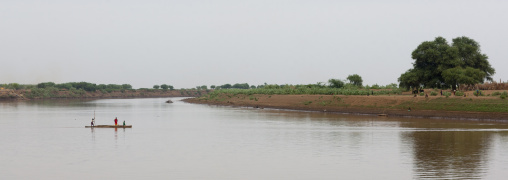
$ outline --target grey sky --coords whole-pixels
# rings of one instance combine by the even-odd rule
[[[370,0],[351,1],[331,0],[301,0],[203,1],[199,0],[161,1],[90,0],[84,1],[18,1],[0,0],[0,84],[15,82],[27,84],[51,81],[55,83],[85,81],[100,84],[132,84],[134,88],[151,87],[155,84],[169,84],[179,88],[190,88],[199,85],[221,85],[226,83],[273,84],[302,84],[325,82],[331,78],[345,79],[350,73],[362,75],[365,85],[397,83],[397,78],[412,66],[411,52],[423,41],[430,41],[439,35],[450,41],[455,37],[466,36],[478,41],[482,47],[482,52],[488,55],[491,65],[496,69],[495,80],[508,80],[508,22],[507,1],[481,0],[474,1],[462,0],[386,0],[382,1]]]

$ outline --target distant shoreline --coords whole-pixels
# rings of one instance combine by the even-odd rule
[[[353,114],[379,115],[386,116],[409,117],[434,118],[459,119],[478,120],[487,120],[504,121],[508,122],[508,113],[504,112],[483,112],[461,111],[436,110],[430,109],[423,109],[422,103],[433,100],[440,101],[443,97],[433,97],[429,98],[421,97],[414,97],[405,95],[387,96],[352,96],[316,95],[252,95],[250,96],[239,95],[230,97],[224,97],[220,99],[212,100],[201,98],[190,98],[182,100],[189,103],[238,107],[266,108],[322,112],[329,112]],[[450,97],[451,100],[462,100],[462,97]],[[415,106],[409,111],[407,106]]]
[[[100,91],[88,92],[84,91],[79,94],[69,91],[65,90],[51,93],[40,96],[31,97],[30,90],[17,90],[5,89],[0,91],[0,101],[20,101],[27,100],[50,99],[102,99],[125,98],[149,98],[172,97],[198,97],[209,92],[205,90],[200,91],[196,90],[132,90],[116,91],[106,92]]]

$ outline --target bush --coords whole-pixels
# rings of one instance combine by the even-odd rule
[[[478,96],[484,96],[484,93],[481,91],[477,91],[479,92],[475,91],[474,90],[473,95]]]
[[[338,79],[329,79],[329,81],[328,81],[330,85],[328,86],[331,88],[340,88],[344,87],[344,84],[346,84],[342,81]]]
[[[455,96],[463,96],[464,94],[464,93],[460,91],[456,91],[455,94]]]
[[[437,96],[439,94],[437,92],[433,91],[429,94],[432,96]]]
[[[38,88],[42,88],[53,87],[56,85],[54,82],[47,82],[43,83],[39,83],[37,86]]]
[[[507,91],[503,91],[505,92],[501,93],[500,98],[502,99],[506,99],[508,96],[508,92]]]

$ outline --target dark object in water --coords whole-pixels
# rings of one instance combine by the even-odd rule
[[[113,125],[96,125],[94,126],[85,126],[85,128],[132,128],[132,125],[128,125],[122,126],[124,125],[115,125],[117,126]]]
[[[174,103],[170,100],[167,100],[166,103]]]

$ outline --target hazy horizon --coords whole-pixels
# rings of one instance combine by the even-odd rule
[[[412,66],[411,52],[421,43],[442,35],[450,43],[453,38],[466,36],[480,43],[482,53],[487,54],[492,67],[497,70],[492,79],[507,81],[508,53],[507,49],[508,15],[505,11],[508,2],[493,0],[480,1],[466,0],[436,1],[414,1],[392,0],[380,2],[372,0],[350,1],[257,0],[235,1],[220,0],[212,1],[114,1],[43,1],[29,0],[24,1],[2,1],[0,8],[0,84],[9,83],[36,84],[42,82],[53,82],[58,83],[83,81],[100,84],[130,84],[135,88],[150,88],[154,85],[167,84],[179,89],[205,85],[244,83],[251,85],[270,84],[306,84],[324,82],[331,78],[344,79],[351,74],[359,74],[364,79],[364,85],[397,83],[397,78]]]

